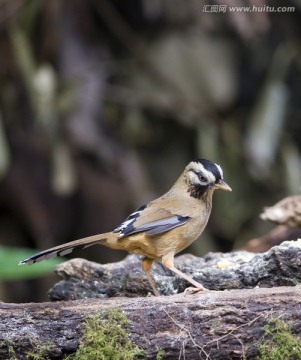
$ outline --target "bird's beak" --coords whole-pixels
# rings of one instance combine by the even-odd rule
[[[215,188],[224,190],[225,191],[232,191],[231,187],[223,180],[221,178],[214,186]]]

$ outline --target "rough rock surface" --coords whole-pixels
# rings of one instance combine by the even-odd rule
[[[176,258],[176,266],[184,272],[192,276],[210,290],[238,289],[260,287],[271,287],[287,285],[294,285],[301,282],[301,240],[285,242],[262,254],[256,254],[243,251],[228,253],[209,253],[203,259],[190,255],[183,255]],[[120,296],[133,297],[151,295],[151,288],[146,277],[141,268],[141,262],[138,256],[130,255],[122,261],[115,263],[104,265],[99,264],[82,259],[74,259],[57,266],[56,271],[63,280],[54,285],[49,294],[51,300],[70,300],[88,298],[104,298]],[[164,268],[159,264],[154,264],[152,273],[161,295],[170,295],[183,292],[190,284]]]

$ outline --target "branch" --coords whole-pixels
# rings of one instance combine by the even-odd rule
[[[202,259],[187,255],[177,258],[177,265],[210,289],[236,289],[224,291],[212,291],[191,295],[178,294],[158,297],[140,297],[150,290],[144,274],[138,268],[139,262],[136,256],[129,256],[124,261],[114,264],[101,265],[79,259],[75,259],[60,265],[57,270],[65,279],[54,286],[50,293],[52,298],[65,298],[69,301],[35,304],[0,304],[0,359],[20,359],[35,358],[27,354],[39,354],[40,358],[55,359],[64,359],[67,354],[74,353],[85,338],[84,332],[86,319],[94,314],[108,316],[108,310],[113,309],[122,312],[129,321],[126,330],[133,344],[143,350],[145,359],[156,359],[159,351],[164,359],[255,359],[259,354],[259,346],[273,340],[273,332],[280,328],[270,324],[278,318],[286,327],[286,337],[288,332],[292,340],[287,344],[296,344],[297,338],[301,336],[300,306],[301,286],[273,287],[282,284],[292,284],[300,281],[301,275],[300,269],[301,257],[300,241],[290,241],[273,248],[265,254],[256,255],[246,252],[236,252],[228,254],[209,254]],[[187,283],[167,272],[158,265],[154,270],[154,277],[162,293],[173,293],[184,290]],[[266,325],[271,326],[269,340],[264,335]],[[104,326],[99,326],[97,336],[103,331]],[[107,298],[126,294],[133,297],[121,297]],[[91,299],[83,299],[85,295],[95,297]],[[258,288],[263,285],[270,288]],[[294,352],[297,346],[292,345]],[[82,299],[71,301],[78,297]]]
[[[190,359],[232,359],[255,358],[258,354],[258,347],[262,340],[263,330],[269,319],[281,318],[287,323],[293,324],[292,331],[297,335],[301,336],[300,316],[300,308],[301,286],[266,289],[235,290],[219,292],[210,292],[197,295],[186,295],[182,294],[157,298],[153,297],[132,299],[126,298],[102,299],[91,299],[54,303],[32,304],[0,304],[0,321],[1,340],[0,355],[1,359],[9,359],[8,351],[14,351],[17,359],[25,359],[28,352],[33,352],[43,344],[48,344],[47,355],[49,359],[63,359],[64,355],[74,352],[78,347],[82,332],[84,319],[88,316],[102,313],[110,309],[120,309],[129,320],[128,332],[133,343],[144,351],[146,359],[155,359],[159,348],[163,350],[166,358],[171,359],[185,358]]]

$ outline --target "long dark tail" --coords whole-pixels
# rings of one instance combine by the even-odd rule
[[[72,252],[77,249],[83,249],[106,240],[112,233],[106,233],[104,234],[100,234],[84,238],[63,244],[49,249],[38,253],[30,257],[20,261],[19,265],[28,264],[30,265],[40,261],[47,260],[51,258],[59,256],[63,256]]]

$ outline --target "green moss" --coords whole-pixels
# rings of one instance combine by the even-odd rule
[[[264,360],[294,360],[301,359],[301,341],[292,334],[290,325],[279,319],[269,319],[268,325],[264,326],[264,334],[260,342],[262,344],[259,347],[260,355],[257,359]]]
[[[17,360],[17,358],[16,354],[12,345],[8,345],[8,352],[9,360]]]
[[[30,342],[32,347],[35,349],[32,351],[27,352],[25,358],[27,360],[45,360],[49,359],[48,353],[49,353],[53,344],[50,342],[43,344],[40,343],[35,340],[31,340]],[[7,348],[8,356],[7,360],[16,360],[20,359],[18,358],[13,346],[12,342],[7,339],[1,342],[0,343],[0,347],[5,347]]]
[[[83,333],[78,350],[73,354],[67,357],[68,360],[131,360],[136,359],[144,354],[140,348],[134,346],[131,341],[127,329],[128,319],[119,311],[114,311],[110,310],[102,314],[90,316],[86,320]]]
[[[9,339],[5,339],[5,340],[0,341],[0,347],[2,351],[2,348],[6,348],[7,350],[8,359],[11,360],[17,360],[16,354],[13,346],[10,340]]]
[[[161,348],[157,348],[157,351],[156,360],[160,360],[164,359],[165,351]]]
[[[50,341],[44,344],[41,344],[36,341],[35,340],[32,344],[34,348],[34,351],[28,352],[26,355],[26,360],[46,360],[51,358],[48,355],[48,354],[50,350],[53,345]]]

